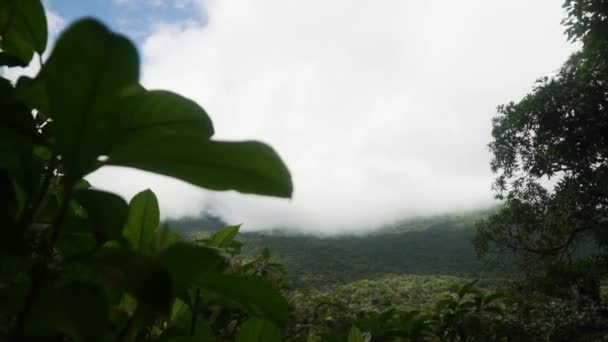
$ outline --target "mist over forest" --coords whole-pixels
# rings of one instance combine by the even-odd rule
[[[608,0],[449,0],[417,1],[153,0],[74,1],[66,0],[0,0],[0,342],[384,342],[575,342],[608,341]]]
[[[267,227],[286,227],[320,233],[362,231],[406,218],[485,208],[496,204],[491,188],[493,176],[489,166],[491,155],[486,145],[491,141],[492,118],[499,104],[522,99],[539,76],[554,74],[578,45],[565,40],[561,23],[565,12],[555,0],[491,2],[473,0],[424,2],[393,0],[375,4],[315,0],[295,5],[274,0],[263,4],[248,0],[237,5],[221,1],[194,1],[189,10],[191,24],[168,23],[154,27],[140,40],[144,86],[174,90],[201,103],[213,115],[217,138],[232,140],[257,138],[272,145],[286,161],[296,186],[291,200],[204,191],[173,179],[123,168],[106,167],[87,177],[100,188],[118,192],[127,199],[150,187],[159,197],[163,217],[197,216],[202,210],[225,219],[228,223],[244,223],[243,229],[258,230]]]

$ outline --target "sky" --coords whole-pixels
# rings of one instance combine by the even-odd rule
[[[138,45],[142,61],[142,83],[149,89],[169,89],[195,100],[209,112],[216,129],[216,140],[261,140],[273,146],[290,168],[295,188],[293,199],[285,200],[227,192],[209,192],[176,180],[126,168],[106,167],[87,177],[96,187],[117,192],[129,199],[137,192],[151,187],[159,198],[162,215],[171,217],[192,216],[205,211],[219,216],[229,223],[243,223],[244,230],[283,227],[321,233],[362,231],[411,216],[469,210],[495,204],[491,190],[490,154],[486,145],[491,141],[491,121],[497,105],[523,98],[538,77],[553,74],[575,48],[566,41],[560,21],[565,16],[558,0],[433,0],[425,1],[403,0],[364,1],[360,0],[45,0],[57,30],[83,15],[98,17],[115,30],[124,33]]]

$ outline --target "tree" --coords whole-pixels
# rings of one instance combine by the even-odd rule
[[[498,114],[493,118],[492,141],[488,146],[493,154],[491,170],[498,175],[493,185],[497,199],[504,200],[504,206],[495,214],[479,223],[475,243],[480,254],[511,252],[531,260],[550,261],[570,256],[580,246],[597,246],[604,251],[608,243],[608,0],[567,0],[564,5],[568,16],[563,22],[570,40],[582,44],[580,51],[574,53],[554,76],[539,79],[531,92],[518,102],[512,102],[498,107]]]

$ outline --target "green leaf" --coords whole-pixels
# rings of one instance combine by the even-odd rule
[[[25,105],[14,98],[15,93],[14,89],[11,85],[0,82],[0,108],[2,108],[0,115],[0,169],[7,170],[10,174],[21,186],[28,195],[37,188],[40,182],[40,173],[41,165],[34,160],[32,154],[35,144],[41,144],[42,142],[36,131],[36,127],[32,113]]]
[[[31,318],[28,322],[27,333],[33,335],[55,334],[59,333],[65,334],[75,341],[101,341],[108,325],[109,309],[102,291],[96,287],[86,284],[70,284],[64,287],[45,289],[34,304]]]
[[[280,330],[274,325],[271,322],[254,318],[253,318],[246,321],[241,327],[237,336],[236,341],[239,342],[269,342],[280,341]]]
[[[124,139],[137,140],[137,135],[145,135],[149,133],[160,136],[189,134],[210,138],[214,132],[212,123],[206,112],[195,102],[172,92],[160,90],[147,91],[140,89],[134,90],[132,95],[123,97],[114,109],[121,114],[117,118],[117,129],[121,130]],[[121,141],[118,145],[124,143]]]
[[[205,278],[209,274],[218,274],[226,267],[226,260],[218,254],[216,250],[183,242],[179,242],[170,246],[161,252],[158,256],[159,263],[165,267],[169,273],[173,282],[174,293],[179,296],[183,295],[186,291],[194,285],[195,281],[201,278]]]
[[[170,319],[170,328],[174,333],[174,335],[189,335],[192,322],[192,312],[189,305],[179,299],[175,299],[172,309]],[[217,341],[212,336],[210,329],[202,319],[198,319],[197,324],[194,330],[194,337],[201,338],[205,341]]]
[[[163,223],[154,232],[150,246],[151,250],[151,254],[156,254],[170,246],[178,242],[182,241],[180,236],[171,231],[167,223]]]
[[[257,142],[222,142],[210,141],[206,137],[189,135],[164,137],[151,134],[147,135],[138,135],[137,139],[117,147],[109,156],[108,164],[133,167],[177,178],[198,186],[213,190],[236,190],[240,192],[283,197],[290,197],[292,193],[292,184],[289,172],[277,154],[267,145]]]
[[[93,230],[89,228],[89,223],[86,218],[78,215],[72,211],[70,211],[60,233],[56,246],[57,248],[64,256],[69,257],[74,256],[92,251],[96,247],[97,243]]]
[[[235,225],[233,226],[228,226],[223,228],[212,235],[210,239],[210,244],[215,247],[224,248],[229,246],[234,239],[238,233],[241,225]]]
[[[129,204],[129,209],[127,222],[124,228],[123,234],[125,238],[131,245],[135,249],[141,251],[148,252],[150,247],[150,243],[159,224],[160,216],[157,198],[151,190],[146,190],[139,193],[133,197]]]
[[[288,317],[288,303],[278,290],[266,281],[260,277],[246,276],[247,277],[216,274],[209,274],[199,279],[197,283],[203,289],[212,292],[227,301],[238,305],[242,307],[252,316],[266,319],[281,327],[286,325]]]
[[[87,223],[94,233],[99,242],[104,242],[110,240],[120,240],[122,237],[122,229],[125,223],[127,216],[128,208],[127,204],[123,198],[115,194],[97,190],[87,189],[76,192],[75,199],[81,204],[85,211],[87,216]]]
[[[43,81],[39,79],[32,79],[27,76],[22,76],[17,80],[15,92],[15,98],[25,104],[30,110],[36,109],[41,118],[47,119],[50,111],[49,107],[48,98],[45,85]],[[49,131],[48,127],[44,129],[45,132]]]
[[[362,332],[355,326],[353,325],[350,330],[348,336],[347,341],[350,342],[365,342]]]
[[[0,26],[4,31],[0,46],[2,50],[0,58],[0,65],[17,66],[26,66],[32,58],[34,52],[43,53],[46,47],[47,41],[47,22],[43,7],[40,0],[4,0],[0,2]]]
[[[129,40],[113,33],[97,21],[90,19],[85,19],[72,24],[58,39],[55,47],[47,62],[42,69],[36,82],[41,82],[46,87],[47,101],[38,100],[38,102],[48,102],[49,115],[53,120],[56,146],[63,159],[64,170],[67,183],[72,185],[84,175],[99,166],[97,158],[105,153],[110,145],[114,143],[115,106],[122,92],[138,82],[139,72],[139,61],[135,47]]]
[[[169,313],[172,301],[172,279],[164,266],[158,263],[155,259],[125,248],[109,247],[105,247],[98,250],[86,264],[98,273],[103,275],[108,287],[113,289],[118,292],[126,292],[132,295],[136,299],[138,304],[151,311],[165,314]]]
[[[486,297],[485,297],[483,301],[484,305],[487,305],[495,301],[506,297],[507,296],[503,293],[493,293],[495,294],[491,294]]]
[[[458,296],[459,298],[463,298],[466,295],[472,292],[474,286],[477,284],[478,280],[479,279],[476,279],[472,281],[467,283],[461,287],[458,291]]]

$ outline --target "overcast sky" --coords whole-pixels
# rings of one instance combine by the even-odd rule
[[[293,200],[279,200],[233,193],[205,191],[172,179],[121,168],[106,168],[88,176],[94,185],[129,197],[149,187],[159,195],[162,213],[167,216],[195,215],[205,210],[223,217],[229,223],[244,223],[244,229],[286,226],[317,232],[357,231],[410,216],[471,209],[492,204],[489,143],[492,117],[497,105],[520,98],[528,92],[537,77],[553,73],[574,49],[566,42],[560,22],[564,14],[559,0],[449,0],[437,1],[389,0],[374,1],[344,0],[135,0],[89,1],[47,0],[58,25],[85,14],[98,16],[136,41],[142,57],[143,84],[149,88],[169,89],[196,100],[209,112],[216,129],[216,138],[233,140],[256,139],[272,144],[290,168],[295,186]]]

